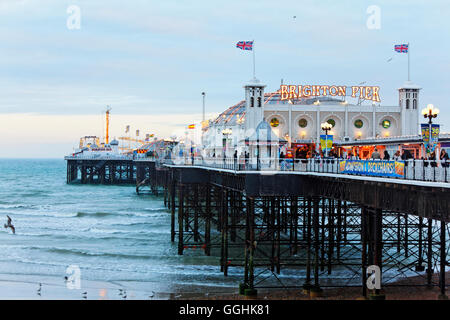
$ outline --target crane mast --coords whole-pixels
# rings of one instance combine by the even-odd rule
[[[108,104],[106,111],[106,129],[105,140],[105,144],[109,144],[109,120],[111,107]]]

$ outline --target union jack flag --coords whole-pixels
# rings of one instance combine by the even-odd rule
[[[239,41],[236,45],[236,47],[241,49],[244,50],[252,50],[253,45],[253,41]]]
[[[403,44],[399,45],[395,45],[394,48],[396,52],[403,53],[407,53],[408,51],[408,44]]]

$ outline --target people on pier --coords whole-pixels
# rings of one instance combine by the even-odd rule
[[[372,159],[375,160],[381,160],[381,156],[380,153],[379,153],[377,148],[375,148],[372,154]]]
[[[388,151],[386,150],[384,150],[384,153],[383,160],[387,160],[386,161],[390,160],[390,156]]]
[[[440,158],[442,166],[444,167],[448,167],[449,165],[449,156],[445,149],[442,149],[440,154]]]

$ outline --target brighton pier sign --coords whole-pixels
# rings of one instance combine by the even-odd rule
[[[325,85],[281,85],[280,88],[281,100],[293,100],[303,98],[326,96],[339,96],[343,97],[347,96],[347,86]],[[380,102],[379,90],[379,86],[351,86],[351,97],[363,99],[368,100],[375,102]]]

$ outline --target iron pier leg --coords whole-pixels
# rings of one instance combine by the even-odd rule
[[[211,245],[210,241],[211,223],[211,191],[210,186],[207,186],[206,191],[206,209],[205,230],[205,255],[210,256]]]
[[[314,286],[310,290],[310,296],[315,297],[320,296],[322,291],[319,284],[319,257],[320,241],[319,236],[320,238],[319,227],[319,204],[320,198],[314,198],[314,211],[313,215],[314,233],[314,252],[315,250],[314,257]]]
[[[174,242],[175,240],[175,202],[176,190],[175,181],[173,180],[171,184],[171,198],[170,196],[171,205],[170,203],[171,209],[171,242]]]
[[[433,244],[432,233],[432,219],[428,217],[427,232],[427,271],[426,269],[427,275],[427,284],[430,289],[432,285],[432,277],[433,273],[432,258],[433,253],[432,248]]]
[[[179,189],[179,198],[178,219],[178,237],[179,235],[178,244],[178,253],[179,255],[183,255],[184,246],[183,239],[184,241],[183,233],[184,229],[183,228],[183,223],[184,199],[184,186],[180,184]]]
[[[418,272],[423,272],[425,269],[423,265],[423,217],[419,217],[418,234],[418,247],[418,261],[415,270]]]
[[[367,208],[362,206],[361,211],[361,231],[362,251],[361,260],[362,268],[362,295],[365,299],[367,296],[367,269],[366,271],[367,263],[367,241],[368,237],[367,233],[368,225]]]
[[[311,222],[312,214],[312,202],[310,197],[308,197],[307,200],[307,204],[306,221],[304,221],[304,224],[306,224],[306,232],[307,230],[306,240],[307,250],[306,255],[307,253],[306,260],[307,258],[306,265],[306,277],[305,282],[303,286],[304,293],[308,294],[310,293],[311,285],[311,243],[312,231],[311,233],[312,225],[312,220]]]
[[[440,275],[439,273],[440,279],[439,278],[440,288],[440,292],[439,299],[443,300],[447,300],[448,298],[445,293],[445,284],[446,252],[446,224],[443,220],[440,223]]]

